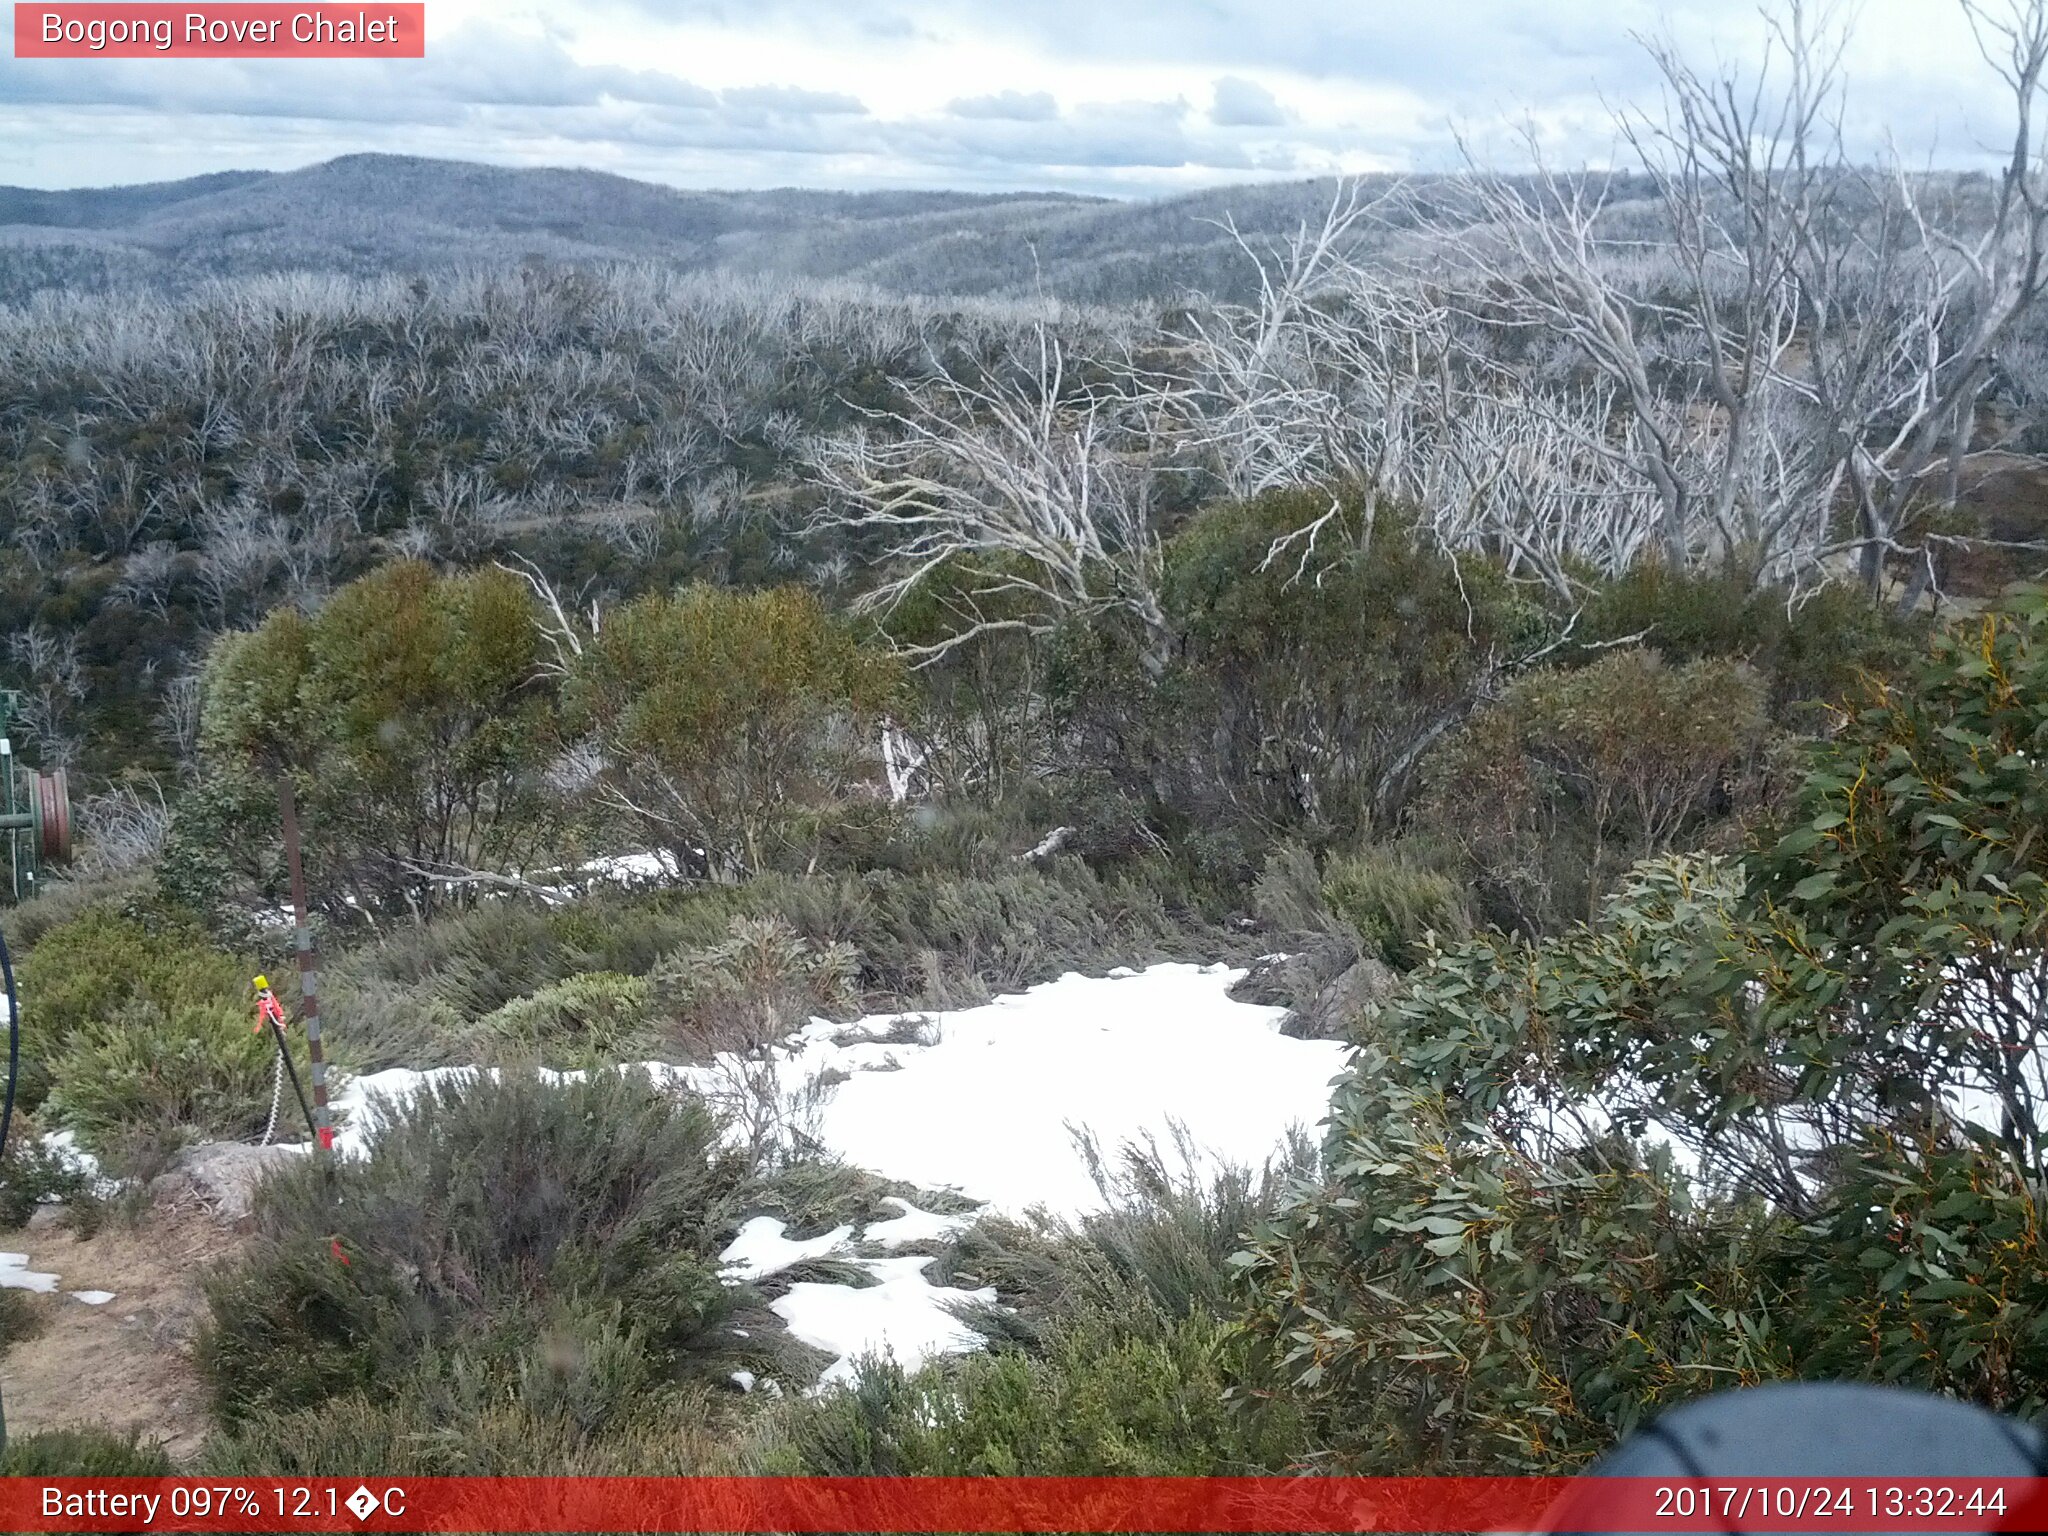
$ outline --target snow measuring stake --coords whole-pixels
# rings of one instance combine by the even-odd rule
[[[319,1153],[332,1154],[334,1145],[317,990],[318,955],[310,925],[294,790],[288,774],[280,776],[280,810],[294,916],[294,942],[301,982],[301,1010],[307,1038],[313,1099],[312,1119]]]
[[[8,729],[18,706],[19,694],[0,689],[0,831],[5,833],[8,845],[8,893],[16,903],[31,899],[38,893],[43,864],[68,862],[71,851],[70,808],[67,777],[62,768],[46,773],[17,764]]]
[[[318,1137],[318,1126],[290,1056],[285,1014],[270,985],[267,976],[259,975],[254,978],[258,1011],[256,1031],[260,1032],[267,1026],[272,1032],[277,1051],[272,1102],[262,1144],[269,1145],[275,1133],[283,1083],[288,1076],[311,1133]]]

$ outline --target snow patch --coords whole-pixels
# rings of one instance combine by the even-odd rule
[[[53,1293],[59,1285],[59,1275],[29,1270],[29,1255],[20,1253],[0,1252],[0,1288],[18,1289],[41,1293]]]
[[[815,1135],[824,1146],[854,1165],[921,1188],[954,1190],[1012,1214],[1040,1206],[1069,1217],[1101,1209],[1103,1202],[1076,1134],[1085,1132],[1112,1157],[1126,1143],[1172,1144],[1176,1125],[1208,1164],[1258,1166],[1269,1160],[1291,1127],[1319,1122],[1349,1049],[1340,1042],[1291,1039],[1278,1033],[1287,1010],[1236,1002],[1227,992],[1246,973],[1228,968],[1167,963],[1130,976],[1091,978],[1075,974],[980,1007],[932,1014],[937,1043],[836,1046],[842,1026],[814,1024],[787,1043],[777,1065],[782,1082],[805,1086],[827,1071],[849,1074],[815,1108]],[[869,1019],[870,1029],[900,1021]]]
[[[91,1306],[102,1306],[116,1299],[116,1293],[102,1290],[80,1290],[67,1293],[78,1301]]]
[[[884,1221],[868,1224],[861,1232],[861,1241],[893,1248],[916,1242],[949,1240],[979,1220],[980,1211],[949,1215],[927,1212],[898,1197],[886,1195],[884,1202],[900,1209],[903,1214]]]
[[[43,1134],[40,1138],[41,1146],[70,1171],[83,1177],[94,1194],[100,1198],[109,1198],[123,1190],[124,1182],[105,1176],[98,1160],[92,1153],[79,1145],[75,1133],[69,1130],[61,1130]]]
[[[771,1217],[757,1216],[747,1221],[729,1246],[719,1255],[722,1263],[721,1275],[728,1283],[764,1278],[807,1259],[826,1256],[841,1247],[854,1229],[844,1224],[816,1238],[798,1240],[785,1237],[785,1224]]]
[[[626,883],[679,880],[683,874],[673,853],[666,849],[599,857],[580,866],[578,872],[599,880]]]
[[[987,1341],[960,1322],[947,1307],[972,1303],[994,1303],[997,1295],[992,1287],[969,1291],[931,1285],[922,1272],[935,1259],[914,1257],[857,1260],[878,1282],[867,1287],[801,1282],[770,1304],[796,1339],[837,1356],[821,1377],[817,1388],[853,1384],[860,1356],[889,1355],[908,1371],[937,1356],[980,1349]]]

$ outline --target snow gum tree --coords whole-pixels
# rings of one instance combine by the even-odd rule
[[[603,757],[598,793],[654,842],[675,852],[680,866],[726,877],[760,870],[816,838],[879,763],[868,728],[884,714],[899,682],[896,664],[798,587],[746,593],[695,585],[674,595],[651,594],[608,614],[572,662],[566,693],[575,722]]]
[[[293,775],[315,856],[308,854],[317,897],[359,909],[427,911],[461,890],[472,870],[522,868],[539,850],[547,820],[542,771],[552,751],[550,699],[538,673],[538,636],[526,583],[501,570],[442,577],[420,562],[391,565],[344,588],[315,616],[280,608],[258,630],[218,641],[205,675],[201,747],[207,775],[234,791],[235,817],[258,816],[261,827],[275,826],[275,797],[265,782],[279,771]]]
[[[1588,923],[1532,942],[1493,933],[1430,956],[1374,1020],[1333,1102],[1322,1172],[1240,1256],[1257,1356],[1254,1381],[1302,1395],[1343,1463],[1366,1470],[1546,1468],[1584,1461],[1662,1404],[1732,1384],[1797,1374],[1882,1381],[1965,1397],[2023,1417],[2040,1411],[2048,1368],[2048,1264],[2041,1233],[2048,1158],[2040,1121],[2043,975],[2048,975],[2048,800],[2038,762],[2048,729],[2048,602],[2036,592],[1941,636],[1910,682],[1881,688],[1813,753],[1781,824],[1740,859],[1674,855],[1636,866]]]

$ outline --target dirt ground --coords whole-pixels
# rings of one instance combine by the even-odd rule
[[[198,1283],[207,1266],[237,1243],[235,1234],[203,1213],[155,1209],[136,1224],[113,1217],[93,1238],[83,1241],[64,1230],[21,1231],[0,1235],[0,1250],[29,1254],[29,1269],[58,1274],[58,1290],[32,1298],[45,1320],[40,1332],[0,1355],[0,1380],[9,1434],[86,1422],[121,1430],[138,1429],[146,1440],[164,1442],[170,1455],[180,1462],[198,1450],[207,1429],[206,1392],[193,1364],[192,1347],[205,1310]],[[89,1290],[114,1292],[114,1299],[96,1307],[75,1299],[68,1293]]]

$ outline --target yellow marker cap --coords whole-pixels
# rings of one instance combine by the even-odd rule
[[[259,990],[269,990],[269,984],[266,976],[259,975],[254,978],[254,986]]]

